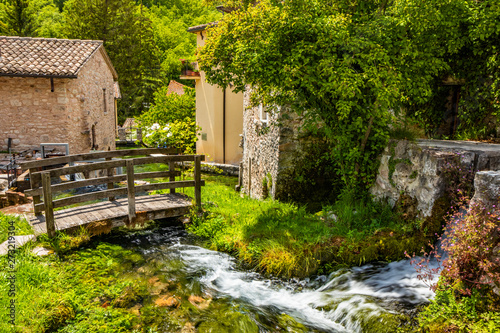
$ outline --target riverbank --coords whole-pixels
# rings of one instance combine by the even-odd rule
[[[305,277],[317,274],[326,274],[343,267],[359,266],[367,263],[379,261],[389,262],[404,259],[406,253],[418,253],[435,239],[435,234],[442,225],[438,220],[433,226],[418,220],[409,221],[385,204],[368,201],[359,201],[349,195],[345,195],[334,206],[327,206],[320,212],[308,212],[306,208],[271,200],[258,201],[240,195],[233,190],[236,179],[228,177],[210,177],[204,190],[204,215],[192,215],[192,223],[187,226],[189,231],[206,239],[206,246],[214,250],[227,252],[234,255],[243,263],[253,269],[271,276],[286,277]]]
[[[138,230],[117,229],[108,234],[89,239],[85,233],[72,237],[61,235],[49,242],[44,236],[37,243],[58,251],[44,257],[38,257],[30,253],[35,244],[30,244],[16,253],[16,292],[12,297],[5,293],[0,296],[0,331],[5,332],[157,332],[206,333],[210,332],[245,333],[270,332],[381,332],[394,332],[407,318],[400,312],[410,304],[421,304],[432,294],[417,278],[414,270],[409,280],[407,264],[397,262],[390,266],[370,265],[355,270],[343,269],[329,276],[320,276],[314,279],[270,279],[240,267],[234,258],[223,253],[207,250],[199,246],[201,240],[186,233],[182,227],[172,227],[168,221],[151,223]],[[14,313],[17,330],[8,323],[10,299],[15,299]],[[0,289],[7,290],[10,282],[2,279]],[[5,256],[0,261],[2,265],[7,264]]]

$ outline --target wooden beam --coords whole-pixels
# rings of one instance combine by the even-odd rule
[[[116,175],[118,176],[106,177],[92,178],[92,179],[77,181],[73,181],[60,184],[56,184],[52,186],[52,192],[56,193],[82,187],[97,185],[105,184],[111,181],[114,182],[120,182],[126,180],[126,175]],[[42,188],[36,188],[38,189],[26,190],[24,193],[28,196],[34,196],[42,194]]]
[[[127,182],[128,209],[129,223],[132,224],[135,222],[136,215],[135,208],[135,196],[134,173],[134,161],[132,160],[126,160],[126,168]]]
[[[50,172],[51,177],[58,177],[64,175],[77,173],[87,171],[98,170],[119,167],[125,165],[125,160],[112,160],[114,161],[97,162],[89,164],[83,165],[73,166],[69,166],[48,170],[45,172]],[[40,176],[41,172],[34,172],[33,176],[36,181]]]
[[[156,183],[152,184],[142,185],[135,186],[135,191],[138,192],[144,192],[156,190],[169,189],[183,188],[188,187],[194,187],[195,185],[195,181],[175,181],[177,182],[172,182]],[[200,186],[204,186],[205,182],[202,180],[200,184]]]
[[[113,176],[114,176],[114,172],[115,168],[109,168],[107,169],[106,170],[106,175],[108,178],[108,179]],[[109,190],[114,188],[114,183],[111,181],[107,183],[107,189]],[[115,199],[114,195],[107,198],[110,201],[114,201]],[[107,156],[106,161],[110,161],[112,158]]]
[[[57,177],[68,174],[72,174],[87,171],[94,170],[98,170],[119,167],[125,165],[125,160],[115,160],[111,161],[97,162],[89,164],[76,166],[70,166],[57,168],[46,171],[51,173],[51,177]],[[147,157],[131,159],[129,160],[133,161],[133,165],[138,165],[156,163],[166,163],[171,161],[175,162],[186,161],[194,161],[195,155],[164,155],[166,156],[151,157]],[[41,172],[34,172],[32,176],[37,182],[39,178],[41,173]],[[204,161],[204,156],[201,154],[201,160]]]
[[[169,180],[171,182],[175,182],[175,162],[171,161],[169,163],[169,170],[171,173]],[[170,193],[174,193],[176,192],[175,188],[171,188],[170,191]]]
[[[105,184],[111,182],[115,183],[125,181],[127,179],[125,174],[108,177],[101,177],[84,180],[68,182],[52,185],[52,192],[56,193],[73,189],[89,186]],[[172,176],[169,171],[162,171],[160,172],[150,172],[135,174],[134,177],[137,180],[155,178],[167,178]],[[42,188],[39,187],[35,189],[27,190],[24,192],[27,196],[31,196],[35,197],[43,194]],[[175,171],[174,176],[180,176],[182,172],[178,171]]]
[[[45,214],[46,228],[49,238],[55,237],[55,225],[53,207],[52,199],[51,184],[51,178],[49,173],[43,173],[42,175],[43,197]]]
[[[77,195],[57,200],[53,200],[53,207],[56,208],[67,206],[74,204],[91,201],[108,198],[110,196],[127,195],[127,188],[116,188],[114,189],[95,192],[79,195]],[[41,210],[43,210],[44,204],[43,203],[35,205]]]
[[[44,193],[42,191],[41,188],[39,193],[35,195],[33,195],[33,206],[34,214],[36,215],[40,215],[42,210],[38,209],[37,209],[36,205],[41,203],[41,200],[40,195]],[[32,189],[39,189],[40,185],[41,184],[37,181],[35,179],[32,175],[33,173],[37,171],[37,169],[29,169],[30,179],[30,184]]]
[[[195,155],[195,166],[194,173],[195,183],[194,187],[195,193],[195,199],[196,211],[201,212],[201,182],[201,163],[202,157],[201,155],[197,155],[196,157]]]
[[[118,158],[128,156],[135,156],[155,154],[164,154],[168,155],[173,154],[178,154],[179,150],[175,148],[144,148],[142,149],[136,149],[120,150],[101,152],[96,152],[81,154],[69,155],[65,156],[33,161],[23,162],[19,163],[23,170],[61,164],[67,164],[71,162],[85,161],[106,158]]]

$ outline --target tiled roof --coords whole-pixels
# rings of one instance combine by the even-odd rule
[[[217,25],[217,22],[213,22],[209,23],[196,26],[190,27],[186,30],[189,32],[194,33],[201,31],[203,31],[210,27]]]
[[[102,45],[102,41],[82,40],[52,39],[19,37],[10,37],[0,36],[0,76],[29,76],[62,77],[75,78],[81,68],[87,61]]]
[[[178,95],[183,95],[184,93],[184,87],[186,86],[174,80],[171,80],[168,86],[167,93],[167,95],[174,93]]]

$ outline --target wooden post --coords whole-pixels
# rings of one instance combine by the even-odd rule
[[[39,171],[35,168],[31,168],[30,170],[29,168],[30,181],[31,189],[35,189],[39,188],[40,184],[33,179],[33,174],[31,173]],[[33,196],[33,204],[34,214],[37,215],[41,215],[41,210],[38,208],[36,208],[36,204],[37,204],[41,203],[41,199],[39,195],[35,196]]]
[[[171,172],[171,174],[169,180],[171,182],[175,182],[175,175],[173,174],[175,171],[175,163],[174,161],[170,161],[169,164],[169,172]],[[171,188],[173,189],[170,189],[170,193],[176,193],[175,188]]]
[[[201,155],[197,155],[194,157],[195,165],[194,175],[195,181],[195,197],[196,209],[199,213],[201,210]]]
[[[50,172],[43,172],[42,176],[43,198],[45,210],[45,216],[47,233],[50,239],[55,236],[55,228],[53,208]]]
[[[108,168],[107,171],[106,175],[109,177],[114,175],[114,168]],[[113,189],[114,187],[114,183],[112,182],[108,183],[107,184],[107,189]],[[107,199],[110,201],[114,201],[115,199],[115,197],[113,196],[111,196]],[[107,161],[113,160],[111,159],[113,158],[110,157],[106,158],[106,160]]]
[[[136,215],[135,210],[135,196],[134,173],[134,165],[133,160],[126,160],[126,173],[127,177],[128,199],[128,209],[129,223],[132,224],[135,222]]]

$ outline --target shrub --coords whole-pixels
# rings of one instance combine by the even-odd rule
[[[480,204],[475,204],[470,207],[468,212],[464,218],[457,214],[449,223],[449,227],[445,235],[443,242],[443,248],[447,252],[449,257],[444,260],[440,284],[447,287],[456,286],[458,291],[465,295],[471,295],[472,290],[476,289],[480,290],[484,288],[488,289],[500,286],[500,258],[498,255],[499,236],[500,229],[499,225],[500,217],[496,212],[491,212],[485,209],[484,205]]]
[[[194,89],[186,87],[183,95],[172,94],[168,94],[166,85],[155,93],[154,105],[137,119],[141,128],[145,134],[143,140],[146,145],[151,146],[173,147],[181,149],[182,151],[190,153],[194,151],[194,146],[197,140],[197,136],[200,129],[196,124],[195,115],[195,100]]]

